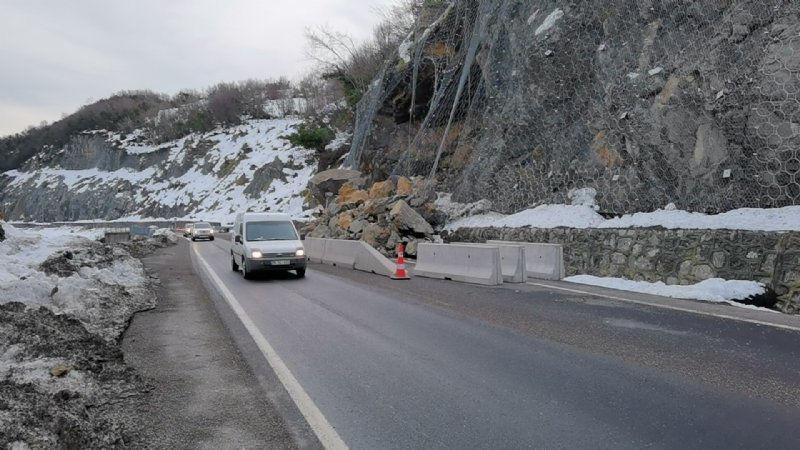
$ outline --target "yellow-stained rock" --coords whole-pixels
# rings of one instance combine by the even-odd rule
[[[365,201],[369,198],[369,194],[365,191],[357,189],[350,183],[346,183],[339,189],[337,203],[340,205],[347,205],[363,203]]]
[[[402,196],[407,196],[412,194],[413,190],[413,186],[411,180],[405,177],[400,177],[398,180],[396,194]]]
[[[60,364],[51,368],[50,371],[51,376],[58,378],[62,377],[68,374],[74,368],[68,364]]]
[[[379,182],[374,183],[369,192],[369,198],[374,199],[385,198],[391,196],[395,188],[394,184],[390,179],[385,181]]]
[[[353,211],[347,211],[339,214],[337,222],[337,227],[345,230],[349,228],[353,221]]]

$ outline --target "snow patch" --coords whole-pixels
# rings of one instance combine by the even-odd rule
[[[517,227],[552,228],[560,227],[581,228],[594,228],[605,220],[589,206],[557,205],[542,205],[535,208],[510,215],[504,215],[496,213],[483,214],[456,220],[445,227],[449,232],[460,228],[483,227]]]
[[[596,189],[592,188],[582,188],[578,189],[571,189],[568,193],[568,198],[570,199],[573,206],[585,206],[590,207],[596,210],[598,209],[598,205],[596,203],[596,197],[597,193]]]
[[[511,215],[505,215],[493,212],[456,220],[447,225],[446,229],[452,231],[462,228],[477,227],[525,227],[542,228],[565,227],[582,229],[587,228],[636,228],[659,227],[670,229],[719,229],[753,231],[800,231],[800,205],[769,209],[743,208],[715,215],[675,210],[671,203],[665,209],[652,212],[631,214],[617,218],[605,219],[594,211],[593,207],[585,205],[544,205]]]
[[[535,31],[536,36],[546,32],[552,28],[558,20],[564,16],[564,12],[559,8],[555,10],[545,18],[543,22]]]
[[[564,281],[581,284],[590,285],[627,291],[683,299],[690,299],[729,304],[744,308],[776,312],[769,309],[743,304],[736,301],[765,293],[765,286],[759,282],[739,280],[726,280],[718,278],[708,279],[693,285],[667,285],[662,282],[654,282],[634,281],[623,279],[598,277],[587,275],[578,275],[565,278]]]

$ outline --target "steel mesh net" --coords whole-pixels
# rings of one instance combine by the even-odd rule
[[[717,213],[740,207],[775,207],[800,204],[800,3],[780,0],[660,1],[607,0],[578,2],[513,0],[466,0],[428,4],[396,60],[390,61],[359,104],[353,143],[346,165],[370,172],[377,180],[395,175],[428,177],[439,191],[451,192],[456,201],[491,200],[496,211],[513,212],[546,203],[569,203],[572,189],[594,188],[599,211],[614,214],[653,210],[671,203],[682,209]]]

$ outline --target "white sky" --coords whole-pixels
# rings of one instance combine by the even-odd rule
[[[360,39],[366,38],[379,20],[378,10],[392,4],[394,0],[126,0],[0,0],[0,136],[22,131],[28,126],[59,119],[62,113],[72,113],[90,99],[101,99],[121,90],[144,89],[173,94],[182,89],[202,89],[222,81],[236,81],[252,78],[276,78],[283,75],[295,79],[310,69],[311,63],[306,56],[305,28],[325,25]]]

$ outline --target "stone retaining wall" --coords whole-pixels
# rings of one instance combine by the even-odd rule
[[[668,284],[692,284],[710,278],[718,277],[726,279],[751,280],[762,282],[776,291],[786,312],[800,312],[800,232],[781,233],[721,230],[610,229],[575,229],[567,228],[545,229],[519,228],[470,228],[445,234],[446,241],[483,242],[490,239],[563,244],[566,276],[585,274],[606,277],[619,277],[641,281],[662,281]]]

